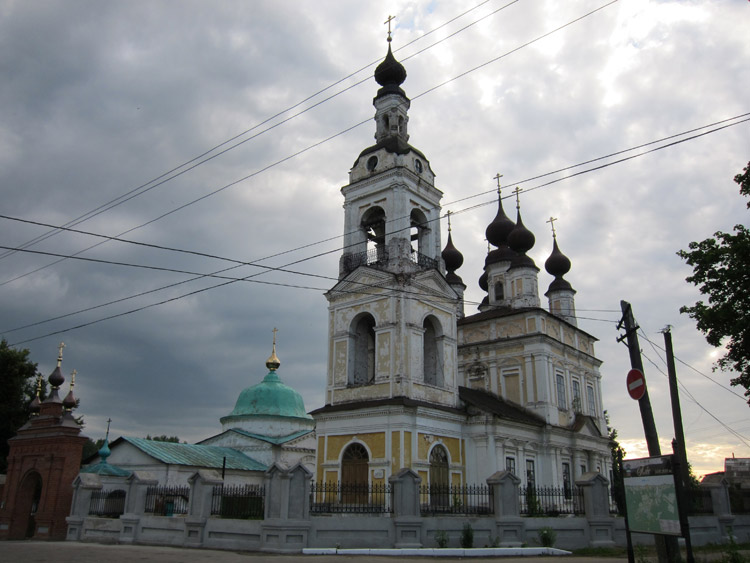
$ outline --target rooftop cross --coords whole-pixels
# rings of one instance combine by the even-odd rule
[[[500,178],[504,176],[498,172],[495,177],[492,178],[497,180],[497,191],[499,197],[501,193],[501,189]]]
[[[388,34],[387,41],[390,42],[392,41],[391,34],[391,21],[395,19],[395,16],[393,16],[389,15],[387,19],[387,20],[383,23],[388,25]]]
[[[452,212],[449,210],[447,211],[448,229],[449,234],[451,231],[451,224],[450,217]]]
[[[520,209],[520,192],[523,191],[522,188],[521,188],[517,186],[513,191],[516,195],[517,205],[517,209],[521,210]]]
[[[111,418],[108,418],[107,421],[107,428],[105,441],[105,443],[108,438],[108,436],[110,428]]]
[[[72,390],[75,384],[75,378],[77,374],[77,370],[75,369],[73,369],[71,373],[71,377],[70,388]]]
[[[552,224],[551,225],[552,233],[553,234],[553,238],[556,238],[556,233],[554,223],[558,219],[551,216],[549,220],[545,222]]]
[[[64,342],[61,342],[58,348],[59,350],[58,358],[57,362],[57,366],[60,367],[61,365],[62,360],[63,356],[63,350],[65,346]]]

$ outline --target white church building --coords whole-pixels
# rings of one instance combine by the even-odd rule
[[[583,472],[598,471],[608,478],[611,461],[602,403],[600,361],[593,355],[595,338],[577,327],[573,288],[564,277],[571,265],[554,240],[554,250],[544,266],[554,278],[545,294],[549,301],[542,306],[539,294],[538,268],[528,254],[536,239],[521,221],[519,202],[516,222],[504,213],[498,178],[498,212],[485,233],[491,246],[479,284],[487,294],[477,313],[465,316],[463,297],[466,286],[456,272],[464,261],[449,232],[446,247],[442,247],[440,231],[442,193],[435,185],[435,172],[426,156],[408,143],[409,100],[401,86],[407,76],[404,67],[394,58],[389,45],[388,54],[374,73],[380,87],[375,97],[375,143],[358,154],[344,188],[344,250],[339,262],[339,280],[328,292],[328,368],[324,406],[311,412],[316,422],[317,454],[315,480],[330,482],[384,484],[402,468],[411,468],[429,485],[479,484],[498,470],[511,470],[525,485],[567,487]]]

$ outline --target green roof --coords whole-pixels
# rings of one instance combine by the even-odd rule
[[[81,468],[80,473],[88,473],[106,476],[129,477],[132,472],[110,464],[105,459],[96,464]]]
[[[153,458],[168,464],[183,465],[217,469],[221,469],[226,458],[226,469],[231,469],[255,471],[265,471],[267,466],[247,456],[241,452],[232,448],[226,447],[156,441],[139,438],[123,437],[117,440],[114,445],[121,439],[131,444]]]
[[[312,420],[311,416],[306,412],[302,396],[292,388],[282,383],[275,371],[270,371],[260,383],[245,389],[240,393],[233,411],[227,416],[221,419],[222,423],[235,417],[274,416],[274,417],[293,418]]]

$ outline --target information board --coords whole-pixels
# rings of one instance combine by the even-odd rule
[[[623,460],[625,495],[629,528],[632,532],[682,536],[678,507],[672,456],[658,456],[647,458]]]

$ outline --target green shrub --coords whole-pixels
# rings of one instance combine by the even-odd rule
[[[446,548],[448,545],[449,537],[446,531],[442,530],[436,530],[434,536],[435,540],[437,544],[438,548]]]
[[[548,527],[543,527],[538,530],[538,536],[540,544],[545,547],[553,547],[556,539],[556,533],[552,528]]]

